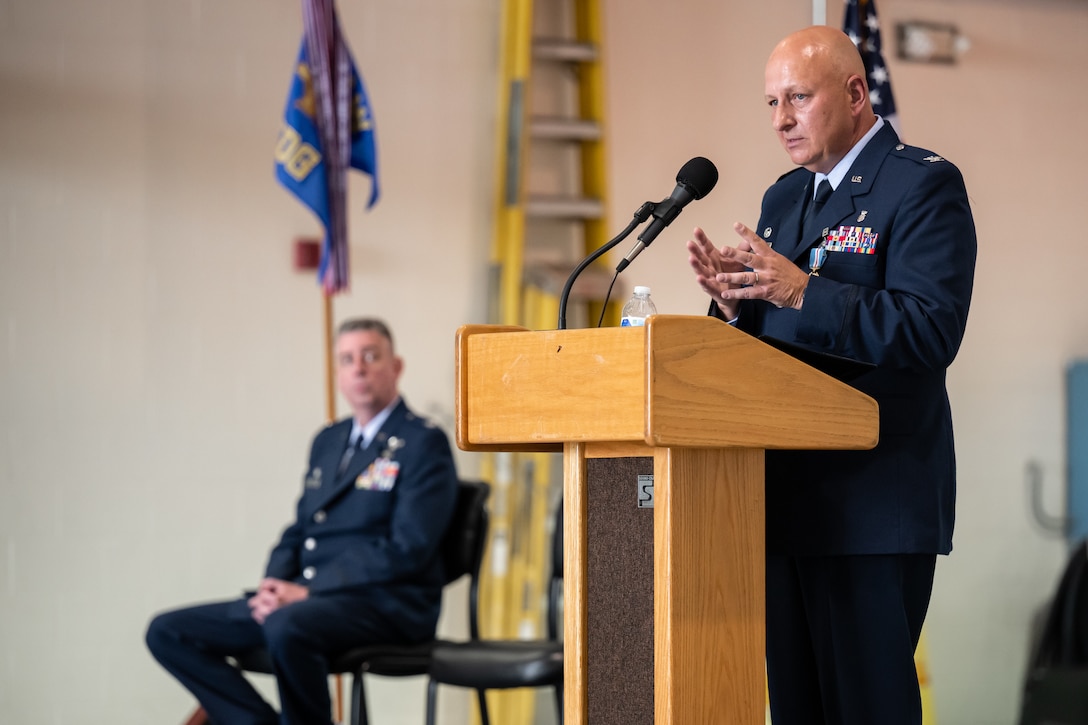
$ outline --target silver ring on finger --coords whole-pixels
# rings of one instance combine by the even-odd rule
[[[754,270],[753,269],[754,279],[754,283],[757,284],[759,283],[759,278],[758,271]]]

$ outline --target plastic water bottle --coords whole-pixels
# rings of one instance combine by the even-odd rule
[[[627,301],[622,310],[621,326],[643,326],[647,317],[657,313],[656,307],[650,297],[651,289],[645,286],[635,286],[632,297]]]

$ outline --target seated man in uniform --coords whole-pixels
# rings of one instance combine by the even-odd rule
[[[256,591],[243,598],[188,607],[159,614],[151,622],[145,639],[153,656],[194,695],[216,725],[330,724],[329,659],[352,648],[373,643],[416,643],[434,637],[445,576],[439,547],[455,505],[459,485],[448,439],[443,432],[409,410],[397,391],[404,361],[396,356],[389,327],[377,319],[353,319],[341,324],[336,341],[339,390],[352,409],[352,416],[325,428],[314,437],[294,523],[289,525],[270,554],[264,577]],[[282,708],[279,716],[226,658],[265,647],[273,662]]]

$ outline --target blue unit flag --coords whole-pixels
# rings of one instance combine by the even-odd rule
[[[368,209],[379,199],[379,187],[374,124],[364,85],[342,37],[332,0],[302,0],[306,27],[284,113],[284,118],[274,154],[276,175],[280,182],[314,212],[326,230],[318,275],[319,281],[329,294],[345,290],[349,284],[346,210],[346,171],[349,167],[361,170],[373,179]]]

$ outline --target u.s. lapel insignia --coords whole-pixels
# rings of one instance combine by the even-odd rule
[[[851,178],[852,183],[859,184],[857,183],[862,183],[863,179],[863,176],[859,175],[855,175],[851,177]]]
[[[322,472],[320,468],[316,468],[305,478],[305,488],[319,488],[321,485],[321,480]]]
[[[861,223],[862,222],[866,219],[868,212],[867,210],[862,210],[860,214],[857,219],[857,222]]]

